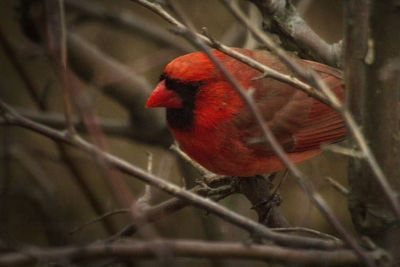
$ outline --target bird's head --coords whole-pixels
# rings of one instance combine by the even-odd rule
[[[170,128],[182,130],[185,129],[190,129],[194,122],[205,127],[214,125],[218,120],[222,120],[226,119],[232,115],[237,107],[241,105],[241,100],[231,87],[226,81],[224,76],[203,52],[195,52],[177,58],[172,61],[166,66],[158,84],[150,96],[146,104],[146,108],[155,107],[163,107],[167,108],[167,120]],[[211,50],[215,57],[233,74],[245,81],[252,81],[246,76],[258,74],[256,71],[216,50]],[[239,50],[249,55],[250,52],[246,50]],[[247,87],[247,84],[242,84]]]
[[[146,108],[163,107],[167,108],[167,121],[171,127],[181,129],[191,126],[194,114],[193,114],[196,104],[196,96],[203,86],[211,80],[215,80],[215,67],[204,53],[200,52],[195,52],[176,58],[168,64],[160,78],[160,81],[150,96],[146,104]]]
[[[146,106],[147,108],[154,107],[162,107],[175,109],[179,109],[183,108],[183,105],[188,104],[192,101],[200,87],[208,81],[211,78],[215,68],[206,55],[201,52],[195,52],[177,58],[172,61],[166,66],[158,84],[147,101]]]

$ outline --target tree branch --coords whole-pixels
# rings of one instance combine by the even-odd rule
[[[341,59],[342,43],[333,44],[331,45],[327,43],[315,33],[301,17],[290,0],[249,0],[252,2],[258,7],[264,18],[264,30],[277,34],[282,42],[282,47],[288,50],[294,50],[299,52],[300,57],[324,63],[336,67],[341,67]]]
[[[356,160],[352,162],[353,171],[348,175],[352,193],[349,204],[354,224],[360,233],[364,233],[371,237],[374,241],[390,251],[395,263],[400,264],[399,247],[396,243],[400,232],[400,223],[399,210],[395,208],[394,213],[388,208],[393,205],[393,201],[398,201],[400,192],[399,167],[400,158],[399,111],[398,103],[400,91],[400,56],[399,52],[400,38],[398,31],[400,24],[400,15],[398,11],[398,1],[377,1],[360,0],[347,3],[346,40],[346,64],[348,71],[346,82],[349,86],[349,104],[361,123],[363,132],[370,148],[391,185],[396,191],[389,191],[391,199],[383,198],[382,195],[388,195],[386,188],[381,186],[375,179],[376,174],[362,162]]]
[[[351,250],[341,249],[333,251],[323,251],[308,249],[291,249],[270,245],[254,245],[247,246],[241,243],[229,242],[213,242],[193,240],[161,240],[150,241],[129,241],[119,244],[96,244],[78,247],[62,247],[49,249],[45,248],[31,247],[18,252],[4,253],[0,256],[0,266],[16,266],[47,262],[61,262],[65,261],[72,262],[79,262],[85,260],[108,258],[154,258],[153,248],[158,247],[166,247],[177,257],[210,258],[228,258],[270,261],[307,265],[336,265],[347,266],[359,264],[358,258]]]
[[[63,115],[59,113],[53,112],[52,113],[46,112],[39,112],[22,108],[16,108],[16,111],[23,116],[37,122],[59,130],[65,128],[65,119]],[[103,133],[107,135],[130,138],[132,133],[131,125],[127,122],[125,122],[118,120],[106,118],[99,118],[98,123],[101,128]],[[78,132],[87,132],[87,130],[81,119],[76,117],[72,117],[72,122],[74,126]],[[0,120],[0,124],[4,124],[6,122],[4,120]]]

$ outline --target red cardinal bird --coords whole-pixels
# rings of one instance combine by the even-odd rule
[[[157,86],[147,101],[146,107],[167,107],[166,115],[169,128],[175,138],[189,156],[214,173],[233,176],[249,176],[274,172],[284,169],[284,165],[276,155],[267,141],[263,141],[260,129],[242,100],[225,78],[204,53],[194,52],[177,58],[167,65]],[[262,73],[218,51],[211,51],[223,64],[246,90],[254,89],[254,101],[271,129],[291,160],[296,164],[320,153],[320,144],[330,143],[342,140],[345,134],[344,124],[340,116],[331,108],[289,85],[271,78],[255,79]],[[298,63],[317,72],[339,98],[343,100],[343,89],[341,85],[342,74],[340,70],[315,62],[297,59]],[[236,50],[282,73],[290,74],[289,70],[273,55],[265,51]]]

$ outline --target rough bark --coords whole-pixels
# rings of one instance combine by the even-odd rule
[[[341,53],[341,42],[330,45],[313,31],[298,13],[291,0],[251,0],[258,8],[263,16],[263,27],[265,31],[273,33],[280,37],[279,39],[283,48],[290,51],[296,51],[300,57],[321,62],[336,67],[340,67],[341,65],[340,57]]]
[[[400,164],[398,110],[398,104],[400,85],[400,37],[399,33],[400,23],[400,11],[399,0],[378,1],[358,0],[357,1],[347,1],[346,44],[345,60],[346,64],[346,87],[348,94],[348,102],[359,123],[361,123],[365,135],[374,154],[393,188],[398,192],[400,191]],[[352,218],[358,232],[367,235],[376,243],[393,252],[396,262],[399,262],[399,238],[400,234],[399,225],[396,221],[386,197],[378,184],[370,167],[365,161],[354,159],[350,163],[349,181],[351,188],[349,203]],[[368,42],[369,46],[367,52],[368,16],[368,5],[370,5],[369,27],[370,35]]]
[[[253,208],[257,213],[259,222],[267,226],[272,228],[277,227],[289,227],[290,225],[283,216],[280,212],[278,208],[280,204],[280,200],[279,195],[273,192],[273,184],[265,178],[261,176],[256,176],[252,177],[246,177],[240,179],[239,188],[239,192],[246,196],[246,197],[251,203]]]

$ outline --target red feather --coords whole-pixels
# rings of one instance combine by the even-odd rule
[[[158,85],[157,90],[149,99],[147,106],[152,107],[152,102],[157,96],[157,106],[167,107],[167,117],[171,132],[189,156],[208,169],[216,173],[235,176],[248,176],[282,170],[284,166],[276,156],[268,143],[262,140],[261,132],[253,117],[241,99],[221,73],[203,53],[197,52],[177,58],[167,65],[163,75],[164,80]],[[262,73],[220,52],[213,50],[213,54],[218,58],[246,90],[253,88],[255,102],[265,120],[293,162],[300,162],[318,154],[321,144],[337,142],[344,138],[345,130],[343,122],[339,114],[326,105],[287,84],[271,78],[253,80]],[[311,68],[318,73],[336,95],[342,100],[344,92],[341,83],[342,75],[341,71],[319,63],[297,59],[298,63],[307,68]],[[276,57],[264,51],[253,51],[237,49],[242,53],[251,57],[264,64],[283,73],[292,74]],[[182,109],[168,103],[178,103],[182,103]],[[163,100],[161,91],[165,93],[165,103]]]

